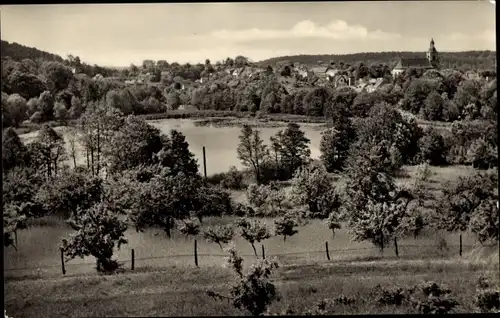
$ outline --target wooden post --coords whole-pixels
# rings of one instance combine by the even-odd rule
[[[67,274],[66,273],[64,259],[64,252],[62,248],[60,249],[61,261],[61,266],[63,275]]]
[[[394,244],[396,256],[399,257],[399,254],[397,242],[397,238],[395,236],[394,238]]]
[[[195,260],[195,264],[198,268],[198,262],[197,247],[197,241],[195,238],[194,243],[194,254]]]
[[[326,255],[328,260],[330,260],[330,257],[328,245],[328,241],[325,242],[326,251]]]
[[[203,146],[203,161],[204,171],[204,175],[205,179],[207,177],[206,162],[206,155],[205,146]]]
[[[462,256],[462,234],[460,234],[459,239],[459,255]]]
[[[265,250],[264,245],[261,246],[262,250],[262,258],[265,259]]]
[[[18,239],[17,230],[15,230],[14,233],[15,240],[15,244],[16,248],[19,248],[18,243]]]
[[[135,268],[135,253],[134,249],[131,249],[131,270],[134,270]]]

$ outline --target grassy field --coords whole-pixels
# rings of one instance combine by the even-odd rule
[[[7,314],[19,318],[23,317],[98,316],[183,316],[240,315],[245,314],[231,307],[227,302],[215,302],[204,293],[209,289],[227,294],[228,284],[235,278],[230,270],[219,266],[202,266],[198,268],[184,264],[158,268],[140,268],[133,272],[127,271],[121,275],[101,276],[93,273],[77,276],[17,280],[7,279],[5,283],[5,298]],[[458,312],[474,312],[473,300],[476,280],[479,275],[486,275],[498,281],[495,277],[495,267],[498,268],[498,253],[496,264],[469,253],[463,257],[441,258],[431,260],[399,259],[386,258],[382,259],[347,261],[318,261],[313,264],[302,264],[284,265],[272,276],[282,297],[281,301],[273,304],[270,308],[272,312],[278,312],[290,306],[296,310],[305,310],[321,299],[333,298],[341,294],[357,299],[353,306],[339,306],[334,309],[337,314],[411,313],[413,309],[406,307],[380,306],[374,302],[371,290],[377,284],[387,287],[398,285],[406,286],[420,283],[425,280],[432,280],[450,287],[461,306],[457,308]]]

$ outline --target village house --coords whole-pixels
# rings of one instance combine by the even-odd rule
[[[397,64],[392,71],[392,75],[395,77],[401,74],[406,70],[410,68],[427,70],[432,69],[437,69],[439,66],[439,58],[438,53],[435,47],[435,43],[433,39],[431,39],[430,46],[426,54],[426,58],[403,58],[399,60]]]

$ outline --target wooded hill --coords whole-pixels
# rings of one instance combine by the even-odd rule
[[[22,45],[15,42],[10,43],[1,39],[1,44],[0,49],[2,57],[7,56],[11,57],[13,60],[20,61],[24,59],[29,59],[33,60],[42,59],[48,61],[54,61],[63,62],[64,60],[61,56],[43,51],[35,48]]]
[[[354,65],[361,62],[366,65],[377,64],[387,64],[390,68],[394,67],[400,58],[425,57],[425,52],[363,52],[363,53],[332,55],[327,54],[319,55],[305,55],[283,56],[268,59],[255,63],[263,67],[276,65],[278,63],[287,61],[296,62],[307,65],[317,65],[319,60],[328,65],[331,62],[342,62]],[[464,68],[464,70],[477,69],[495,69],[496,51],[466,51],[464,52],[439,52],[440,59],[442,68]]]

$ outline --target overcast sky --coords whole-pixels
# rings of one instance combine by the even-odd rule
[[[34,47],[66,57],[69,53],[78,56],[87,63],[109,66],[127,66],[131,63],[141,64],[144,59],[197,63],[209,58],[214,61],[242,54],[256,61],[276,56],[302,54],[337,54],[363,52],[398,51],[426,51],[433,36],[438,51],[495,50],[495,7],[488,0],[470,1],[361,2],[251,3],[115,4],[1,6],[1,39]]]

